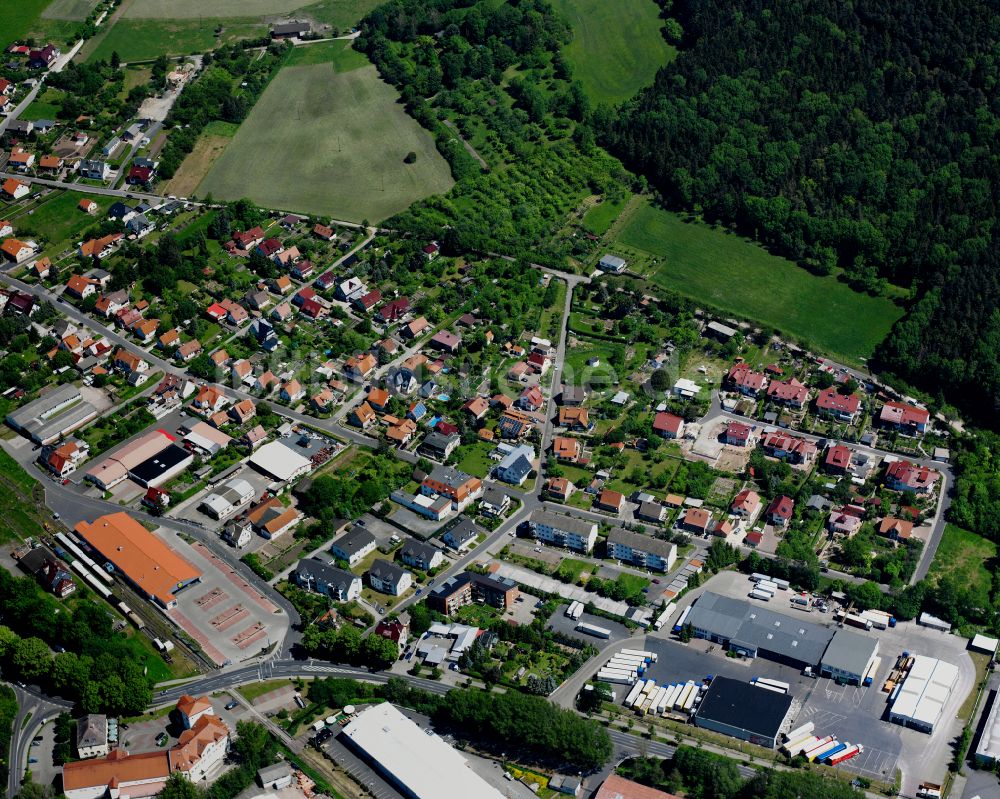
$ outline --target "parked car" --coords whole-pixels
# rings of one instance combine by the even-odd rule
[[[232,700],[224,706],[225,711],[226,710],[231,710],[236,707],[237,707],[239,703],[235,700]]]

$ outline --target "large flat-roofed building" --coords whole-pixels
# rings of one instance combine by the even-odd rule
[[[646,569],[666,572],[673,568],[677,557],[677,547],[673,543],[647,535],[616,528],[609,535],[607,541],[608,554],[612,557]]]
[[[738,653],[751,657],[764,657],[800,669],[806,666],[818,666],[833,636],[833,630],[793,617],[784,615],[742,600],[706,592],[693,605],[687,619],[697,637],[710,640]]]
[[[348,746],[357,751],[404,794],[412,799],[503,799],[503,794],[489,784],[474,771],[463,756],[438,736],[422,729],[391,704],[384,703],[367,708],[344,728],[340,737]]]
[[[958,681],[958,668],[954,665],[925,655],[915,655],[913,663],[891,705],[889,716],[890,721],[928,733],[933,733],[935,727],[941,719],[945,706]]]
[[[191,452],[175,444],[171,444],[160,452],[130,468],[128,472],[130,478],[144,488],[157,487],[168,482],[182,472],[193,463],[194,457]]]
[[[792,696],[760,688],[747,682],[724,677],[716,677],[708,689],[694,716],[694,725],[769,748],[775,748],[792,703]]]
[[[87,470],[85,478],[104,490],[108,490],[128,478],[130,469],[163,451],[173,443],[174,437],[162,430],[154,430],[132,441]]]
[[[201,573],[157,537],[123,511],[99,517],[92,523],[82,521],[76,525],[75,531],[106,560],[113,564],[139,592],[165,609],[176,607],[175,592],[200,579]]]
[[[84,400],[79,390],[71,384],[66,384],[49,392],[7,415],[6,422],[15,430],[39,444],[47,445],[75,430],[97,417],[98,411],[92,404]]]
[[[541,510],[535,510],[530,519],[530,528],[535,537],[544,542],[586,553],[591,552],[596,542],[598,527],[596,522],[556,514]]]
[[[270,476],[276,480],[288,482],[310,471],[312,467],[312,462],[278,440],[262,445],[249,460],[250,465],[259,471]]]
[[[984,714],[981,735],[975,750],[974,755],[976,762],[984,766],[991,767],[1000,759],[1000,694],[995,690],[991,692],[990,701]]]
[[[823,676],[859,685],[877,656],[879,644],[878,640],[870,636],[844,629],[836,631],[820,663],[820,672]]]
[[[226,482],[203,499],[199,507],[207,514],[213,518],[220,520],[252,501],[255,496],[255,491],[252,485],[242,478],[235,478]]]

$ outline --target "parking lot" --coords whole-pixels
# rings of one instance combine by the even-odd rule
[[[261,473],[252,468],[245,467],[233,473],[222,480],[198,493],[167,513],[172,517],[190,521],[203,527],[208,530],[221,530],[229,519],[246,511],[251,505],[245,506],[219,520],[203,512],[200,507],[203,500],[230,480],[236,479],[245,480],[254,490],[254,502],[258,501],[273,480],[268,476]],[[254,551],[262,546],[266,539],[257,535],[250,545],[250,551]]]
[[[840,766],[846,770],[873,779],[892,781],[896,767],[903,771],[903,795],[912,795],[921,780],[943,777],[952,754],[951,745],[962,729],[955,715],[974,685],[975,668],[966,651],[967,640],[906,622],[883,631],[874,629],[867,634],[878,640],[881,664],[871,687],[839,686],[832,679],[804,677],[798,670],[761,658],[746,660],[727,658],[720,646],[696,639],[685,646],[672,637],[669,627],[648,636],[643,647],[659,654],[658,662],[650,667],[647,675],[659,684],[702,678],[710,674],[748,680],[759,676],[788,682],[794,702],[790,724],[794,726],[813,721],[817,735],[832,735],[841,741],[863,744],[865,752]],[[881,689],[898,656],[904,651],[938,658],[958,666],[960,678],[935,732],[930,735],[889,722],[887,696]],[[706,590],[745,600],[751,583],[745,574],[723,571],[686,596],[671,624],[680,612]],[[815,624],[834,626],[832,613],[802,613],[779,601],[781,592],[767,608],[794,618],[801,617]]]
[[[569,605],[560,605],[547,621],[547,626],[552,630],[592,645],[600,649],[616,641],[623,640],[630,637],[633,633],[625,625],[606,619],[606,618],[585,613],[577,620],[571,619],[564,614]],[[576,630],[576,626],[584,622],[612,631],[610,639],[602,639]]]
[[[282,641],[287,630],[288,618],[232,568],[200,543],[188,544],[175,533],[161,528],[157,533],[174,549],[197,568],[202,574],[201,580],[177,593],[177,607],[166,612],[171,620],[197,641],[207,656],[220,666],[254,657],[270,643]]]

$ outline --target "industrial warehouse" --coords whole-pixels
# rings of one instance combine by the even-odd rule
[[[176,606],[175,592],[199,580],[201,575],[193,566],[126,513],[119,512],[99,517],[92,523],[82,521],[76,525],[75,531],[91,547],[118,570],[140,593],[166,610]]]
[[[944,707],[957,683],[959,674],[956,666],[929,656],[915,655],[911,666],[903,682],[897,686],[891,700],[890,721],[931,734],[942,717]]]
[[[833,636],[833,630],[754,605],[742,600],[706,591],[691,608],[686,620],[697,637],[710,640],[748,657],[764,657],[798,669],[819,666]]]
[[[84,400],[79,390],[73,384],[67,384],[46,393],[35,400],[8,414],[6,418],[7,423],[15,430],[38,444],[47,445],[77,429],[96,417],[98,412],[95,406]]]
[[[342,736],[344,742],[361,753],[365,758],[407,796],[413,799],[502,799],[502,794],[474,772],[464,757],[438,736],[422,729],[391,704],[383,703],[365,709],[344,728]]]
[[[771,691],[739,680],[723,677],[716,677],[709,687],[694,716],[696,726],[714,731],[772,749],[776,747],[792,705],[792,697],[784,693]]]
[[[109,490],[130,477],[138,481],[154,481],[141,483],[146,487],[159,485],[177,475],[193,461],[193,455],[174,444],[174,437],[162,430],[153,430],[118,449],[86,472],[86,479],[104,490]],[[167,456],[162,454],[172,446],[176,451]]]

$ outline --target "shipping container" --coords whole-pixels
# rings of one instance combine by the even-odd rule
[[[761,689],[781,694],[785,694],[786,690],[772,685],[764,684],[752,683],[757,687]]]
[[[767,685],[779,688],[786,692],[791,689],[789,683],[767,678],[761,678],[759,677],[755,679],[756,684],[761,685]]]
[[[815,744],[803,750],[803,754],[807,757],[814,751],[818,751],[834,740],[833,736],[829,736],[820,737]]]
[[[682,710],[689,712],[693,707],[697,698],[699,697],[700,693],[697,685],[692,684],[692,690],[686,695]]]
[[[683,684],[673,684],[667,692],[665,706],[666,710],[672,710],[680,693],[683,689]]]
[[[773,592],[771,593],[777,592],[778,588],[777,584],[770,580],[763,580],[758,582],[756,586],[758,590],[769,590]]]
[[[600,627],[589,623],[582,622],[576,625],[575,630],[602,639],[609,639],[611,636],[611,632],[609,629]]]
[[[774,595],[768,592],[755,589],[749,593],[749,597],[755,599],[766,602],[771,600]]]
[[[621,649],[618,654],[627,655],[639,656],[650,661],[655,663],[658,657],[656,653],[651,651],[631,649]]]
[[[668,603],[662,612],[657,617],[653,624],[654,630],[659,630],[665,625],[673,613],[676,606],[675,603]]]
[[[847,761],[864,751],[864,747],[859,744],[850,746],[836,755],[836,756],[829,760],[829,764],[834,766]]]
[[[636,682],[632,687],[627,696],[624,703],[625,707],[630,709],[640,694],[644,683]]]
[[[692,681],[688,681],[684,686],[684,688],[675,704],[675,709],[682,710],[690,706],[689,702],[693,701],[692,697],[696,691],[696,684]]]
[[[791,755],[799,748],[805,745],[811,746],[818,740],[810,733],[799,735],[794,738],[788,740],[780,749]]]
[[[673,632],[678,633],[680,632],[686,622],[692,606],[690,605],[685,608],[674,627],[673,628]]]
[[[783,579],[777,578],[772,578],[772,582],[776,584],[780,590],[789,590],[790,586],[789,581]]]
[[[889,618],[887,614],[881,614],[871,611],[866,611],[859,616],[867,621],[868,621],[873,628],[880,630],[884,630],[888,628]]]
[[[818,758],[818,762],[829,762],[831,759],[852,745],[848,742],[846,743],[840,743],[833,749],[829,750],[823,754],[822,758]]]
[[[814,761],[821,757],[827,752],[836,747],[838,743],[835,738],[830,737],[830,739],[820,744],[805,752],[806,759],[810,761]]]
[[[751,580],[756,583],[762,580],[767,581],[771,579],[770,576],[764,574],[758,573],[753,573],[750,577]]]
[[[599,673],[596,677],[597,681],[613,684],[626,685],[633,685],[636,680],[635,676],[629,675],[612,675]]]

